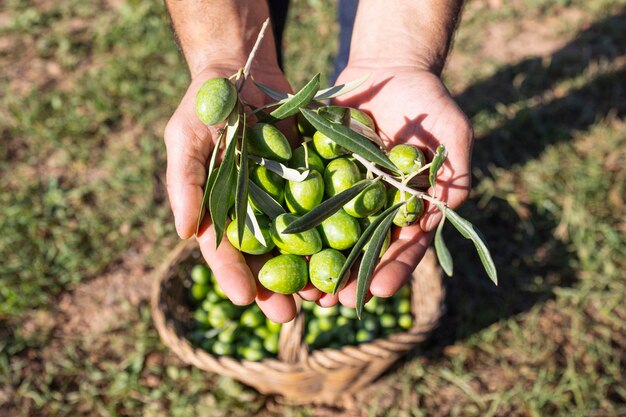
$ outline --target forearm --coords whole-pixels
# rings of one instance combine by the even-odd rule
[[[351,66],[367,62],[377,62],[392,66],[407,66],[430,70],[437,74],[441,73],[463,4],[463,0],[432,0],[398,1],[360,0],[353,32],[350,59]]]
[[[262,1],[213,0],[209,1],[195,0],[165,0],[180,45],[193,78],[208,66],[242,67],[253,46],[262,24],[269,15],[267,3]],[[255,66],[272,65],[276,66],[276,54],[274,48],[273,35],[268,31],[255,60]]]

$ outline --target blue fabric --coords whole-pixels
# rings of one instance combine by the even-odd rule
[[[337,19],[340,27],[339,40],[339,48],[334,60],[334,66],[330,81],[330,85],[334,85],[342,70],[346,67],[349,58],[351,38],[358,4],[358,0],[338,0]],[[288,12],[289,0],[270,0],[268,1],[276,45],[277,56],[279,64],[282,69],[282,42],[283,34]]]
[[[334,60],[334,70],[330,80],[330,85],[334,85],[341,72],[346,66],[348,62],[350,51],[350,46],[354,22],[358,5],[358,0],[339,0],[338,7],[337,16],[340,28],[339,39],[339,48]]]

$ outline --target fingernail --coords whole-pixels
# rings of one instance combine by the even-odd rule
[[[175,216],[175,225],[176,231],[179,237],[182,239],[182,233],[181,229],[182,223],[180,219]]]

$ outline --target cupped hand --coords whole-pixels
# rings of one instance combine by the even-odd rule
[[[409,67],[395,67],[387,68],[376,65],[349,65],[339,77],[337,84],[348,82],[370,73],[366,82],[356,90],[336,99],[337,104],[362,109],[374,117],[379,134],[389,150],[395,145],[404,143],[416,145],[423,150],[428,159],[432,157],[438,145],[443,144],[448,151],[448,158],[438,175],[435,192],[437,197],[453,209],[461,205],[469,195],[471,178],[470,169],[473,138],[472,129],[467,118],[454,101],[438,76],[428,71]],[[394,228],[391,245],[384,255],[375,272],[370,288],[372,296],[390,297],[406,282],[424,254],[432,238],[432,232],[441,219],[441,214],[435,206],[426,203],[424,216],[418,223],[402,228]],[[354,306],[356,302],[356,280],[352,280],[338,293],[338,301],[347,306]],[[333,304],[337,299],[325,294],[318,302],[323,305]]]
[[[203,188],[207,174],[207,165],[217,137],[217,127],[208,127],[199,120],[195,111],[195,95],[205,80],[215,77],[229,77],[245,64],[237,62],[230,65],[210,65],[194,76],[181,102],[166,126],[164,137],[167,150],[167,190],[174,215],[177,232],[182,239],[187,239],[194,235],[203,194]],[[217,250],[215,243],[215,231],[207,214],[196,237],[203,255],[213,272],[220,287],[234,304],[247,305],[255,300],[266,315],[275,322],[287,322],[295,316],[296,311],[294,297],[270,292],[258,284],[256,277],[267,256],[245,256],[233,247],[225,236]],[[281,91],[291,91],[288,81],[278,67],[269,69],[266,66],[260,69],[252,68],[251,75],[260,82]],[[269,99],[248,80],[241,94],[245,101],[255,106],[265,105]],[[309,290],[303,294],[309,299],[317,299],[320,294],[316,291]]]

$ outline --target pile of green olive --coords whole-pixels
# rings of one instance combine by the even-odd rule
[[[232,304],[218,286],[210,269],[205,265],[195,265],[191,271],[192,284],[189,290],[189,298],[194,308],[193,313],[193,324],[188,338],[191,342],[209,353],[219,356],[228,356],[255,361],[274,356],[278,353],[278,342],[281,324],[275,323],[266,318],[260,309],[256,304],[242,307]]]
[[[413,319],[411,312],[410,291],[408,287],[404,287],[390,298],[383,299],[374,297],[365,305],[363,314],[360,321],[357,317],[355,309],[343,306],[323,307],[311,302],[303,301],[302,308],[305,312],[305,321],[306,325],[305,340],[310,349],[333,348],[337,349],[347,345],[356,345],[374,340],[374,339],[387,337],[395,333],[406,331],[412,327]]]
[[[191,270],[192,284],[189,289],[189,297],[193,310],[193,324],[188,336],[192,343],[211,354],[255,361],[277,356],[281,325],[268,320],[256,304],[243,307],[233,305],[219,288],[209,268],[205,265],[195,265]],[[309,349],[340,348],[345,345],[355,345],[409,329],[413,324],[410,301],[410,291],[406,286],[389,299],[372,298],[366,305],[362,319],[358,320],[354,309],[343,306],[322,307],[312,302],[303,301],[302,308],[305,314],[306,327],[304,337]]]
[[[322,292],[332,293],[348,253],[358,240],[363,230],[386,208],[405,200],[410,200],[400,208],[393,221],[396,226],[403,227],[415,223],[424,211],[423,201],[395,188],[387,189],[382,181],[374,182],[318,226],[302,232],[288,234],[283,232],[289,225],[324,201],[350,188],[367,178],[367,169],[345,150],[319,131],[315,131],[303,118],[299,118],[298,127],[306,142],[292,151],[288,141],[278,128],[271,124],[257,123],[248,130],[248,152],[252,155],[280,162],[308,174],[303,181],[287,180],[260,164],[252,162],[250,168],[250,180],[257,186],[285,208],[285,212],[272,220],[265,215],[251,196],[250,201],[266,244],[262,244],[247,227],[239,244],[237,222],[231,221],[226,231],[229,242],[241,252],[258,255],[274,252],[275,256],[267,261],[259,273],[259,282],[274,293],[292,294],[302,290],[309,281]],[[425,163],[424,155],[418,148],[411,145],[402,144],[394,147],[388,153],[389,159],[404,173],[409,175],[420,169]],[[328,106],[343,111],[348,111],[351,117],[374,130],[374,122],[368,115],[358,110]],[[380,255],[389,247],[391,231],[389,231]]]

